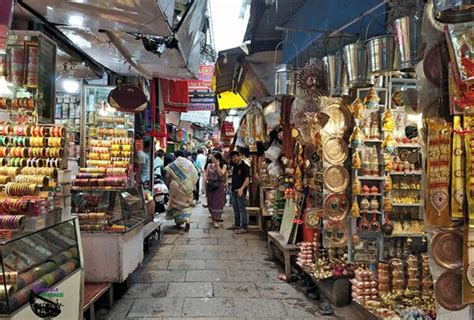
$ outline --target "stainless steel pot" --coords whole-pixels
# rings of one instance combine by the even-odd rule
[[[444,23],[454,23],[467,22],[474,21],[474,0],[434,0],[435,15],[434,15],[437,20]]]
[[[347,72],[348,82],[349,86],[354,87],[367,87],[372,86],[367,76],[367,51],[365,46],[362,42],[358,41],[358,42],[347,45],[343,47],[343,55],[346,68]]]
[[[296,73],[292,65],[282,64],[276,67],[275,72],[275,95],[295,95],[296,83]]]
[[[395,41],[393,35],[383,35],[372,38],[367,41],[368,69],[368,73],[374,75],[383,75],[388,74],[396,70],[395,65]]]
[[[329,55],[322,58],[325,67],[327,86],[332,96],[339,96],[347,92],[347,74],[345,68],[344,61],[341,53],[338,53],[334,55]]]
[[[393,25],[396,35],[396,42],[399,54],[400,71],[413,71],[417,63],[422,60],[424,46],[421,37],[421,18],[414,16],[406,16],[398,19],[394,21]]]

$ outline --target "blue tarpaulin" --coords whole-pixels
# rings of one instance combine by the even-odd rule
[[[353,24],[342,32],[352,34],[353,38],[334,38],[340,40],[332,40],[332,44],[328,45],[327,41],[317,41],[318,38],[326,37],[333,31],[338,29],[357,18],[378,5],[385,2],[381,0],[307,0],[297,11],[284,27],[300,30],[305,30],[309,31],[314,30],[323,31],[327,30],[329,32],[288,32],[288,40],[296,44],[298,52],[296,52],[292,44],[284,43],[283,48],[283,60],[286,61],[292,60],[296,55],[306,50],[314,50],[313,56],[320,57],[333,52],[341,47],[344,43],[354,42],[361,34],[364,38],[366,29],[370,21],[375,20],[370,24],[369,37],[385,33],[385,25],[387,5],[381,5],[380,7]]]

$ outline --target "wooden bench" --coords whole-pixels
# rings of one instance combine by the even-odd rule
[[[284,239],[282,235],[278,232],[270,231],[268,234],[268,248],[271,259],[274,259],[275,255],[274,248],[277,247],[282,254],[285,269],[285,273],[288,279],[291,275],[291,261],[290,263],[291,256],[296,256],[300,250],[298,246],[293,244],[287,244]]]
[[[107,292],[108,307],[110,308],[113,303],[113,287],[111,283],[85,283],[84,288],[84,295],[83,312],[89,311],[89,320],[95,320],[95,302],[102,296]]]
[[[262,220],[262,215],[261,208],[257,207],[246,207],[249,225],[248,223],[248,229],[262,231],[262,225],[263,227]],[[256,223],[254,224],[250,224],[251,219],[249,218],[251,217],[255,217]]]

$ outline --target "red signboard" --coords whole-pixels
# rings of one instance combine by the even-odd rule
[[[7,44],[8,36],[13,14],[13,8],[14,0],[1,0],[0,3],[0,53],[5,53]]]

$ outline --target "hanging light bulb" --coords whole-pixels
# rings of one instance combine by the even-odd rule
[[[62,81],[62,86],[64,91],[71,94],[78,93],[80,88],[80,84],[77,80],[72,77],[72,65],[71,67],[67,73],[68,74],[67,78]],[[64,71],[66,71],[66,62],[64,65]]]

